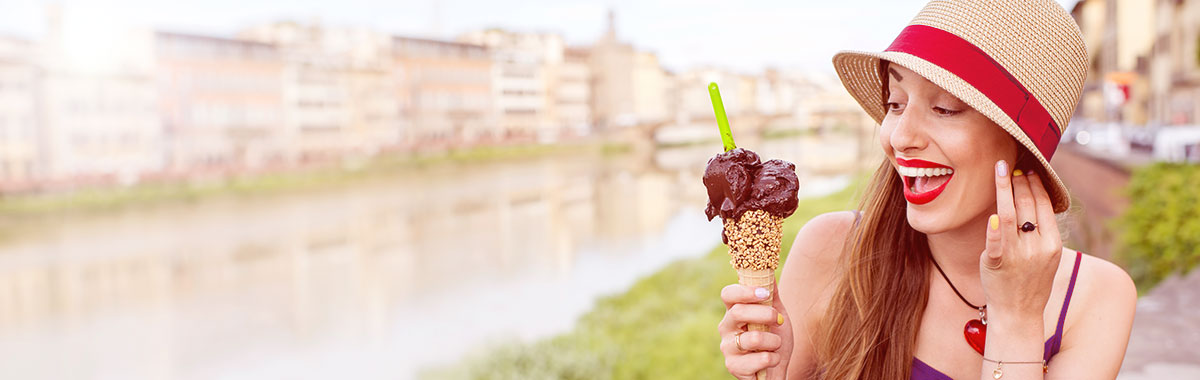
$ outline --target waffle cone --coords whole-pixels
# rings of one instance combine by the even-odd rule
[[[770,306],[773,302],[774,295],[775,271],[772,269],[736,269],[739,284],[753,288],[764,288],[770,290],[769,296],[758,304]],[[769,331],[769,326],[760,324],[747,324],[747,331]],[[765,370],[756,373],[756,380],[765,380],[766,375]]]
[[[769,290],[773,290],[775,279],[775,271],[770,269],[738,269],[737,272],[739,284],[753,288],[764,288]],[[759,304],[767,305],[771,305],[773,298],[773,293],[764,300]],[[758,330],[762,332],[767,330]]]
[[[764,288],[770,290],[770,295],[759,304],[772,306],[775,290],[775,270],[778,266],[781,246],[783,218],[776,217],[763,210],[752,210],[733,221],[726,221],[724,230],[726,242],[730,249],[731,264],[737,272],[739,284],[753,288]],[[768,325],[748,324],[747,331],[769,331]],[[756,373],[756,379],[765,380],[765,370]]]

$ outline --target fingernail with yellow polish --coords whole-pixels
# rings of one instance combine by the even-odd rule
[[[784,323],[784,317],[780,312],[777,317],[777,324],[779,325],[783,325]]]
[[[990,229],[995,230],[999,229],[999,224],[998,215],[992,214],[989,218],[989,225]]]
[[[1023,175],[1023,173],[1020,169],[1016,169],[1015,171],[1014,169],[1013,175],[1014,177]]]

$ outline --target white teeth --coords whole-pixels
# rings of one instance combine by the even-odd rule
[[[908,177],[928,177],[952,174],[953,170],[949,168],[916,168],[900,166],[897,166],[897,170],[900,175]]]

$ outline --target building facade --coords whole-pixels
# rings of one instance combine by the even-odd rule
[[[492,92],[492,62],[487,49],[481,45],[457,42],[405,37],[393,37],[391,42],[396,98],[399,105],[403,128],[401,135],[406,144],[448,143],[458,140],[471,140],[483,138],[499,138],[503,132],[495,124]]]
[[[161,123],[157,113],[157,95],[153,64],[153,33],[147,30],[104,28],[98,29],[84,28],[88,23],[77,20],[64,20],[61,14],[51,11],[47,35],[41,47],[38,83],[34,100],[37,110],[39,176],[45,181],[84,184],[92,182],[130,184],[138,181],[143,174],[161,172],[164,167],[164,148]],[[86,14],[73,17],[92,17]]]
[[[1149,86],[1150,97],[1148,107],[1150,123],[1161,125],[1194,125],[1200,122],[1200,3],[1193,1],[1155,0],[1156,14],[1156,21],[1154,25],[1155,38],[1149,60],[1150,81]]]
[[[158,113],[161,120],[166,148],[165,157],[168,170],[175,172],[237,168],[253,169],[283,162],[286,151],[283,117],[283,63],[279,49],[275,45],[243,40],[164,32],[157,32],[156,37],[156,65],[159,100]]]
[[[541,136],[552,136],[557,133],[558,126],[554,117],[556,103],[552,92],[558,70],[563,61],[564,42],[560,35],[547,33],[520,33],[497,29],[489,29],[465,34],[459,37],[459,41],[487,47],[493,61],[492,74],[492,94],[498,125],[504,136],[510,138],[527,138]]]
[[[668,121],[672,116],[670,95],[666,93],[674,85],[669,82],[670,76],[660,67],[656,54],[638,51],[630,44],[619,40],[615,27],[615,15],[610,11],[608,15],[608,25],[606,31],[591,48],[590,66],[593,79],[592,92],[592,111],[598,128],[610,130],[642,125],[651,125]]]
[[[39,71],[36,60],[32,58],[35,52],[35,46],[31,41],[13,37],[0,37],[0,189],[17,189],[28,186],[38,175],[39,152],[38,115],[35,101],[39,82]]]
[[[592,101],[592,78],[589,63],[589,51],[582,48],[565,48],[563,54],[562,64],[554,68],[550,76],[552,80],[549,90],[553,104],[550,117],[556,125],[562,127],[565,134],[579,136],[587,135],[593,132],[593,116],[590,105]]]
[[[1111,122],[1144,125],[1148,119],[1147,109],[1150,101],[1149,77],[1149,56],[1155,40],[1155,0],[1080,0],[1074,7],[1071,12],[1082,32],[1091,63],[1089,73],[1077,112],[1078,116],[1098,122]]]

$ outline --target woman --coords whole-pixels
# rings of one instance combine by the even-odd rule
[[[799,233],[783,269],[774,306],[757,304],[776,289],[755,289],[731,284],[720,294],[729,309],[719,327],[727,369],[739,379],[751,379],[763,368],[771,379],[1114,379],[1121,365],[1133,319],[1137,291],[1126,272],[1109,262],[1063,247],[1055,215],[1069,209],[1068,192],[1048,163],[1078,100],[1088,65],[1082,36],[1069,15],[1051,0],[939,0],[930,2],[883,53],[840,52],[833,61],[846,88],[880,124],[878,138],[886,157],[869,184],[859,211],[828,213],[810,220]],[[745,332],[748,322],[775,326],[768,332]]]

